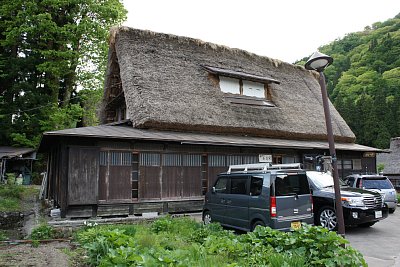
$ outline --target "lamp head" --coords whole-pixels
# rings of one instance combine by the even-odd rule
[[[313,53],[313,54],[308,60],[305,65],[305,68],[308,70],[315,70],[319,72],[321,72],[329,65],[333,62],[333,58],[318,51],[317,51]]]

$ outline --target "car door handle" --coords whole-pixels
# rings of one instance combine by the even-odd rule
[[[227,204],[231,204],[233,202],[230,200],[226,200],[225,204],[226,203]]]

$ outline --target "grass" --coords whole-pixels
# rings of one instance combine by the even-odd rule
[[[22,212],[31,209],[33,204],[33,200],[38,196],[40,189],[36,186],[26,186],[18,185],[0,184],[0,212],[9,212],[20,211]]]

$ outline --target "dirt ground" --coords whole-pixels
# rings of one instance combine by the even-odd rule
[[[41,243],[36,247],[30,243],[14,244],[9,244],[5,242],[0,242],[0,266],[14,266],[23,267],[27,266],[48,267],[72,267],[79,266],[73,256],[69,256],[68,252],[73,251],[74,247],[68,242],[57,242]],[[30,190],[33,192],[25,196],[22,200],[22,206],[23,210],[21,210],[25,215],[23,228],[19,226],[14,229],[2,230],[10,240],[22,240],[27,238],[31,232],[33,228],[39,224],[39,221],[44,221],[48,220],[48,213],[49,213],[38,199],[38,194],[39,190]]]
[[[35,266],[41,267],[45,266],[52,267],[65,267],[76,266],[71,260],[70,262],[69,256],[62,251],[65,250],[70,250],[71,248],[70,244],[66,242],[52,242],[45,244],[41,244],[37,247],[33,247],[32,244],[8,245],[0,245],[0,266]]]

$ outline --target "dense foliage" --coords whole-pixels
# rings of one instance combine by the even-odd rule
[[[290,233],[281,232],[265,227],[258,227],[254,232],[245,234],[235,234],[231,231],[223,230],[219,224],[213,224],[205,226],[188,218],[178,218],[174,219],[168,217],[157,220],[150,225],[121,225],[88,227],[77,234],[77,240],[84,248],[88,257],[88,263],[94,266],[280,266],[366,266],[364,259],[359,252],[348,246],[344,249],[341,245],[349,243],[334,232],[330,232],[324,228],[304,225],[301,230]]]
[[[390,138],[400,136],[400,14],[384,22],[378,22],[360,32],[353,33],[320,48],[320,51],[333,57],[335,62],[325,70],[330,98],[333,103],[355,134],[357,138],[357,143],[386,149],[389,145]],[[306,59],[298,64],[304,64]]]
[[[95,106],[99,101],[101,95],[108,50],[107,38],[110,26],[120,23],[125,19],[126,12],[120,0],[41,0],[35,1],[13,0],[2,0],[0,9],[0,145],[20,145],[34,147],[38,144],[42,131],[56,130],[76,126],[78,122],[87,125],[96,123],[95,112]]]

